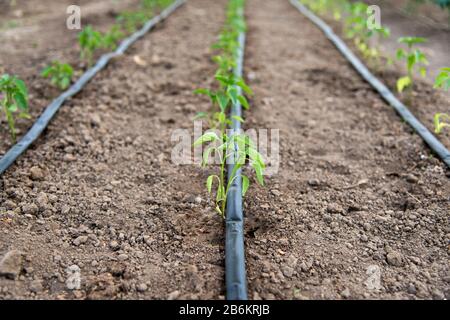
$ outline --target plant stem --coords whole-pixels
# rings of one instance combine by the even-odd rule
[[[10,110],[9,111],[9,106],[12,105],[13,101],[12,97],[10,93],[7,93],[6,98],[6,100],[4,104],[4,108],[7,119],[10,129],[11,136],[13,143],[16,143],[16,133],[15,129],[14,120],[13,116]]]

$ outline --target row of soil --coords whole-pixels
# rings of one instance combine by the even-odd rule
[[[449,296],[448,235],[448,222],[450,188],[449,173],[441,162],[429,155],[429,151],[423,143],[358,75],[317,28],[290,6],[289,1],[265,1],[249,0],[247,9],[249,25],[246,68],[250,84],[256,93],[252,111],[245,117],[252,121],[250,127],[281,128],[281,167],[279,173],[266,181],[269,188],[250,191],[246,201],[248,268],[250,297],[269,299],[331,299],[364,298],[387,299],[444,298]],[[379,286],[371,287],[367,279],[376,272],[381,276]]]
[[[45,0],[40,2],[30,1],[26,2],[22,1],[18,2],[16,6],[0,12],[0,70],[0,74],[8,73],[16,75],[25,81],[30,91],[29,95],[31,120],[23,119],[17,119],[18,139],[27,131],[46,106],[61,93],[58,88],[51,86],[49,81],[40,76],[42,70],[55,60],[71,64],[76,71],[74,78],[78,78],[86,67],[80,60],[80,51],[78,45],[77,35],[81,30],[69,30],[66,26],[66,21],[69,15],[65,12],[68,6],[74,4],[80,5],[82,26],[92,25],[94,29],[105,32],[114,24],[120,12],[138,9],[139,0],[115,1],[111,0],[89,1],[85,0],[76,2],[66,1]],[[3,115],[0,119],[0,155],[5,154],[12,144],[5,117]],[[11,26],[2,28],[2,24]]]
[[[207,174],[195,166],[176,167],[171,162],[171,134],[175,128],[191,127],[190,120],[198,109],[208,107],[200,98],[193,95],[194,85],[208,86],[215,69],[209,48],[223,25],[226,1],[194,0],[179,8],[166,22],[134,46],[127,55],[115,61],[76,97],[63,107],[44,135],[2,178],[1,194],[0,247],[1,256],[12,249],[25,253],[24,270],[16,281],[0,278],[1,298],[50,298],[55,299],[82,298],[148,298],[223,298],[223,224],[210,207],[203,182]],[[67,282],[70,270],[81,270],[81,290],[69,290]],[[156,56],[160,57],[159,62],[143,67],[134,63],[134,54],[149,62]]]
[[[428,74],[427,78],[417,77],[412,100],[408,101],[406,95],[397,94],[396,83],[398,79],[406,74],[406,69],[403,64],[394,60],[394,65],[376,66],[372,63],[368,63],[369,69],[382,81],[387,85],[400,101],[404,102],[410,110],[419,120],[423,124],[432,132],[435,130],[434,117],[436,113],[448,113],[450,110],[450,94],[443,90],[438,90],[433,88],[434,80],[437,76],[441,68],[446,67],[450,64],[450,58],[447,53],[450,49],[450,35],[447,30],[442,30],[438,27],[431,25],[423,25],[419,21],[400,16],[398,12],[391,6],[382,1],[376,3],[380,5],[383,19],[382,23],[387,26],[392,30],[392,34],[389,39],[381,41],[384,53],[391,57],[395,57],[396,50],[402,46],[397,41],[398,37],[407,36],[421,36],[426,38],[427,42],[420,46],[423,51],[427,56],[431,63],[428,69]],[[337,22],[329,17],[325,17],[326,22],[343,38],[352,49],[352,51],[358,55],[359,51],[350,40],[345,39],[342,23]],[[450,150],[450,134],[448,129],[436,137]],[[342,80],[338,78],[330,78],[328,83],[331,87],[334,81]],[[360,54],[360,60],[364,61]]]
[[[197,110],[208,108],[203,99],[192,95],[193,88],[209,86],[215,69],[209,48],[223,24],[226,1],[190,0],[160,27],[141,41],[125,56],[117,60],[60,112],[43,137],[1,178],[0,254],[16,249],[26,254],[22,271],[17,280],[0,279],[0,298],[170,298],[224,298],[223,222],[214,212],[203,185],[207,173],[194,166],[174,166],[171,162],[171,132],[178,128],[191,128],[190,120]],[[324,36],[286,1],[247,0],[246,18],[249,24],[245,68],[249,83],[255,92],[251,110],[245,114],[247,128],[280,128],[280,171],[267,179],[267,187],[251,189],[245,199],[247,264],[250,299],[449,298],[448,237],[448,219],[450,190],[449,173],[420,140],[351,68]],[[81,290],[69,290],[66,282],[69,271],[81,269]],[[380,281],[375,287],[367,285],[372,269],[380,273]],[[133,62],[134,54],[153,62],[145,68]]]

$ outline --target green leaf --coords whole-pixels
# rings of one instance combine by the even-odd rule
[[[264,184],[263,173],[263,169],[259,163],[257,162],[253,162],[252,165],[253,169],[254,168],[256,176],[258,182],[262,187]]]
[[[211,91],[207,89],[202,88],[194,90],[194,94],[198,94],[203,95],[211,96]]]
[[[46,68],[41,72],[41,76],[45,78],[49,77],[51,72],[52,72],[52,68],[51,66]]]
[[[238,102],[238,93],[236,88],[232,86],[229,86],[227,90],[227,94],[232,103],[235,104]]]
[[[216,133],[212,132],[207,132],[195,141],[193,145],[195,147],[203,144],[204,143],[219,140],[219,138]]]
[[[63,89],[63,90],[67,88],[68,86],[69,88],[70,83],[70,79],[68,78],[63,78],[61,82],[61,89]]]
[[[21,112],[18,116],[19,118],[26,119],[31,119],[31,115],[29,115],[29,114],[25,112]]]
[[[222,85],[226,86],[231,84],[230,79],[228,77],[218,74],[217,73],[215,77]]]
[[[219,183],[219,185],[217,191],[216,198],[216,202],[224,201],[226,196],[225,193],[224,187]]]
[[[208,162],[210,154],[214,149],[215,148],[208,148],[208,149],[204,151],[202,159],[202,162],[203,166],[207,166],[208,164]]]
[[[17,87],[24,97],[27,96],[28,92],[27,94],[27,89],[25,84],[24,81],[21,80],[16,78],[14,81]]]
[[[212,184],[214,179],[214,175],[212,175],[208,177],[207,180],[207,189],[209,193],[210,195],[212,191]]]
[[[405,58],[406,56],[406,54],[404,50],[402,49],[398,49],[396,53],[397,60],[401,60]]]
[[[18,109],[17,105],[16,104],[13,104],[9,105],[7,109],[12,113],[16,112]]]
[[[440,134],[441,133],[443,128],[446,127],[450,127],[450,124],[444,123],[442,119],[446,119],[446,120],[450,121],[450,117],[448,114],[442,113],[438,113],[434,115],[435,132],[436,134]]]
[[[249,188],[250,184],[249,179],[248,177],[243,175],[242,178],[242,196],[244,197]]]
[[[434,88],[438,89],[439,88],[443,88],[444,90],[448,90],[450,87],[450,68],[442,68],[440,73],[437,77],[435,81]]]
[[[16,103],[19,108],[19,109],[23,110],[27,110],[28,108],[28,104],[26,100],[26,99],[22,93],[15,93],[13,97]]]
[[[407,68],[408,70],[412,70],[413,67],[416,63],[416,59],[415,55],[409,55],[407,59]]]
[[[402,93],[404,89],[412,84],[412,82],[409,76],[405,76],[397,80],[397,89],[399,93]]]
[[[422,77],[426,77],[427,71],[428,70],[424,67],[420,67],[419,71]]]
[[[217,96],[217,101],[222,112],[225,112],[229,102],[229,97],[226,95],[222,93],[219,93]]]
[[[236,83],[236,85],[238,85],[246,94],[250,96],[251,95],[253,95],[253,91],[251,89],[245,82],[243,79],[239,79]]]
[[[233,118],[231,119],[233,119],[242,123],[244,122],[244,119],[242,117],[235,115],[231,117]]]
[[[238,98],[239,101],[244,109],[248,110],[250,106],[249,105],[248,101],[247,100],[244,96],[240,95]]]

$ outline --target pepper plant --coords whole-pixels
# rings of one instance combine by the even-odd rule
[[[402,48],[398,49],[396,55],[398,60],[406,62],[407,75],[402,77],[397,80],[397,89],[399,93],[403,92],[405,88],[408,88],[411,94],[414,82],[414,73],[417,68],[422,77],[425,77],[427,72],[426,65],[428,65],[428,61],[424,53],[419,49],[415,47],[418,44],[426,42],[426,38],[416,37],[402,37],[398,39],[398,42],[407,46],[406,50]]]
[[[0,95],[2,108],[5,114],[8,123],[9,129],[13,143],[17,142],[16,141],[15,116],[17,112],[19,118],[29,119],[28,94],[26,86],[24,82],[15,76],[11,76],[5,73],[0,79]]]
[[[228,193],[231,185],[239,177],[237,173],[249,159],[255,174],[258,184],[264,185],[263,173],[265,165],[262,157],[251,140],[247,135],[237,132],[228,133],[226,129],[235,120],[243,123],[243,118],[236,116],[229,116],[231,107],[236,104],[240,103],[244,109],[249,109],[249,103],[244,94],[252,96],[252,91],[242,78],[236,77],[233,71],[236,66],[236,61],[240,47],[238,39],[240,33],[246,29],[243,13],[244,0],[229,0],[226,23],[213,48],[220,52],[212,59],[218,64],[218,69],[215,75],[216,89],[201,88],[194,92],[209,97],[211,105],[209,112],[202,112],[197,114],[196,118],[207,119],[210,129],[214,129],[218,132],[207,132],[194,143],[194,147],[206,145],[203,155],[202,166],[206,167],[212,154],[219,158],[218,172],[209,176],[206,182],[207,190],[211,195],[215,184],[215,209],[224,219]],[[244,196],[250,186],[250,179],[246,176],[242,176],[242,192]],[[226,178],[226,164],[234,164],[232,172]]]
[[[102,47],[104,48],[113,50],[116,49],[118,42],[124,37],[124,33],[120,30],[120,26],[116,24],[111,27],[111,28],[107,33],[103,35],[102,40]]]
[[[68,64],[62,63],[58,61],[54,61],[42,71],[41,76],[45,78],[50,78],[51,84],[57,87],[62,90],[64,90],[68,88],[71,82],[73,75],[74,69]]]

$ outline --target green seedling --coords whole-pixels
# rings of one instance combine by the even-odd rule
[[[255,173],[257,181],[260,185],[264,186],[264,180],[263,176],[265,165],[262,157],[254,146],[254,144],[247,135],[241,134],[234,134],[230,136],[226,134],[217,134],[213,132],[207,132],[194,143],[194,148],[208,143],[207,147],[203,153],[203,157],[202,166],[206,167],[208,165],[210,156],[215,155],[219,157],[220,161],[220,168],[218,174],[210,175],[206,181],[207,191],[213,196],[213,186],[216,185],[215,198],[215,209],[221,217],[225,218],[225,214],[227,199],[231,186],[238,177],[237,174],[238,170],[242,168],[248,158],[250,160],[250,164]],[[249,188],[250,184],[248,176],[242,175],[242,196],[244,196]],[[231,162],[234,164],[233,170],[226,181],[225,173],[226,164]],[[235,151],[236,145],[238,152]]]
[[[380,43],[383,38],[390,38],[390,30],[384,26],[380,26],[377,28],[369,29],[367,26],[367,15],[368,5],[361,2],[356,2],[347,5],[348,14],[345,19],[344,28],[344,32],[347,38],[353,39],[355,45],[365,59],[371,61],[376,61],[376,66],[380,66],[380,61],[383,56],[382,51],[380,47]]]
[[[426,42],[426,38],[416,37],[403,37],[398,39],[398,42],[407,46],[406,51],[402,48],[398,49],[396,54],[397,60],[404,61],[406,62],[407,75],[402,77],[397,80],[397,89],[399,93],[403,92],[405,88],[409,88],[411,94],[414,83],[414,73],[415,69],[418,69],[421,76],[424,77],[426,76],[427,70],[425,66],[428,65],[428,61],[425,55],[421,50],[414,47],[415,45]]]
[[[445,113],[436,113],[434,117],[435,132],[436,134],[440,134],[445,127],[450,127],[450,115]]]
[[[120,15],[117,19],[118,23],[120,23],[121,24],[123,29],[130,33],[134,32],[140,27],[148,20],[149,16],[146,12],[142,11],[133,12],[129,11],[131,12],[125,12]]]
[[[118,25],[114,25],[102,38],[102,46],[103,48],[113,50],[117,48],[117,45],[120,40],[124,37],[124,33],[120,30],[120,26]]]
[[[446,67],[447,68],[442,68],[440,72],[435,81],[435,83],[434,88],[439,89],[437,88],[441,88],[445,90],[449,90],[450,88],[450,68]],[[445,113],[437,113],[434,118],[435,130],[436,133],[439,134],[441,133],[444,127],[450,127],[450,115]]]
[[[58,61],[54,61],[42,71],[41,76],[45,78],[49,78],[52,85],[57,87],[62,90],[64,90],[68,88],[71,82],[73,75],[74,71],[72,67],[68,64],[62,63]]]
[[[444,67],[446,68],[441,68],[440,72],[436,79],[435,80],[434,88],[439,89],[437,88],[441,88],[445,90],[449,90],[450,88],[450,68],[448,67]]]
[[[104,46],[104,42],[102,34],[99,32],[94,30],[91,26],[86,26],[78,35],[79,43],[81,50],[81,54],[80,56],[81,60],[86,62],[88,66],[92,66],[94,52]]]
[[[251,96],[252,91],[246,84],[242,78],[236,78],[233,73],[229,73],[226,75],[220,74],[216,74],[215,79],[219,82],[220,90],[215,91],[207,89],[199,89],[195,91],[196,94],[200,94],[208,96],[215,111],[212,111],[212,114],[208,113],[198,113],[195,119],[206,118],[211,128],[218,129],[222,132],[224,132],[227,126],[232,123],[232,119],[227,118],[230,106],[237,103],[240,103],[244,109],[249,109],[249,104],[244,95],[240,94],[238,88],[241,88],[241,91]],[[243,122],[243,119],[234,117],[238,121]]]
[[[15,118],[14,114],[18,112],[18,118],[30,119],[28,103],[28,94],[26,86],[24,82],[16,77],[5,74],[0,79],[0,93],[2,96],[1,103],[8,123],[9,129],[13,143],[17,142],[16,140]]]

